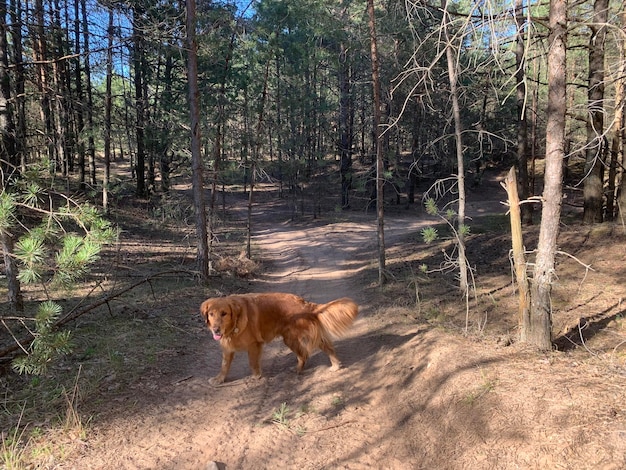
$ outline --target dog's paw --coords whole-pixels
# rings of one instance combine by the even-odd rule
[[[209,379],[209,384],[213,386],[217,386],[222,384],[223,382],[224,384],[224,377],[218,376]]]
[[[331,371],[337,371],[342,368],[341,363],[335,363],[331,365],[330,370]]]

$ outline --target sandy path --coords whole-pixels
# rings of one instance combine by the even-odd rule
[[[362,313],[347,337],[335,343],[344,368],[332,373],[327,357],[317,353],[310,360],[304,374],[295,375],[295,357],[279,340],[267,346],[262,362],[264,378],[250,381],[246,354],[237,355],[226,384],[213,388],[207,380],[219,370],[220,350],[198,319],[197,327],[187,332],[185,354],[180,360],[179,382],[169,377],[137,384],[136,395],[115,397],[114,412],[91,433],[84,455],[71,461],[65,468],[132,469],[206,469],[214,461],[222,469],[405,469],[625,468],[626,412],[623,402],[624,378],[608,374],[594,363],[573,363],[567,355],[553,355],[546,359],[511,348],[500,348],[467,339],[430,325],[374,312],[366,299],[361,270],[376,267],[376,224],[371,216],[354,214],[350,221],[288,222],[288,217],[265,205],[270,212],[256,214],[254,248],[262,256],[266,270],[262,278],[250,284],[250,291],[288,291],[319,303],[347,295],[359,302]],[[386,244],[389,249],[404,234],[417,233],[425,220],[387,217]],[[478,203],[468,208],[468,215],[477,215],[500,205],[492,199],[493,205]]]

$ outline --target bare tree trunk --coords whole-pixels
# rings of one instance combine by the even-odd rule
[[[7,24],[3,20],[0,24],[0,164],[1,172],[0,176],[1,190],[5,190],[9,182],[10,176],[19,171],[19,157],[17,154],[16,131],[11,83],[9,72],[9,55],[7,39],[8,35]],[[0,0],[0,18],[6,18],[6,0]]]
[[[457,66],[453,46],[449,37],[447,4],[446,0],[442,0],[441,6],[444,11],[444,17],[442,26],[446,43],[446,55],[451,97],[452,101],[452,109],[455,126],[455,134],[457,165],[458,205],[458,219],[457,224],[459,276],[459,287],[463,294],[467,297],[469,293],[469,287],[467,261],[465,253],[465,232],[464,228],[465,222],[465,178],[463,154],[462,127],[457,85],[458,81],[457,72]]]
[[[548,350],[552,348],[551,337],[552,314],[551,305],[551,289],[555,274],[555,265],[562,199],[562,184],[563,162],[565,154],[566,92],[566,48],[567,26],[567,0],[550,0],[549,24],[550,28],[548,54],[548,105],[547,113],[545,170],[541,224],[531,292],[531,312],[529,329],[525,341],[542,350]]]
[[[13,255],[14,241],[12,235],[3,230],[0,233],[0,242],[4,256],[5,270],[7,281],[7,300],[12,311],[17,312],[21,312],[24,310],[24,306],[20,283],[18,279],[18,268]]]
[[[35,59],[38,63],[36,66],[36,81],[40,99],[40,103],[41,121],[44,125],[45,136],[44,137],[47,150],[47,157],[50,162],[55,162],[55,136],[52,123],[52,112],[50,102],[50,86],[49,82],[50,76],[48,65],[48,61],[47,40],[44,29],[44,8],[42,0],[35,0],[34,13],[34,32],[31,37],[33,37],[33,50]]]
[[[11,179],[19,173],[20,167],[19,156],[17,150],[14,111],[12,104],[12,90],[9,72],[8,34],[6,22],[1,22],[0,27],[0,164],[1,172],[0,176],[1,192],[7,191],[11,185]],[[18,279],[18,269],[13,256],[13,238],[6,228],[0,229],[0,246],[4,255],[5,273],[7,281],[7,300],[12,311],[23,311],[23,300],[20,283]],[[0,18],[6,18],[6,0],[0,0]]]
[[[79,0],[74,0],[74,15],[75,35],[74,39],[75,45],[75,52],[77,56],[74,61],[75,65],[74,71],[77,102],[76,119],[76,151],[78,159],[77,163],[78,167],[78,176],[80,188],[83,192],[86,188],[85,179],[85,141],[83,137],[85,133],[85,123],[84,125],[85,111],[83,81],[83,76],[80,58],[81,37],[80,33],[81,27],[80,4]],[[86,56],[88,51],[84,50]]]
[[[620,54],[621,59],[617,75],[618,77],[615,83],[615,111],[613,124],[611,130],[612,139],[610,153],[610,158],[607,182],[607,193],[606,220],[614,220],[617,212],[615,207],[618,195],[617,191],[618,173],[618,168],[623,161],[623,146],[622,131],[624,124],[625,92],[626,70],[626,54],[622,47]],[[622,40],[625,44],[626,41]]]
[[[104,144],[104,173],[102,193],[103,197],[103,209],[108,213],[108,198],[110,179],[111,141],[112,138],[111,133],[112,93],[113,56],[113,8],[109,6],[109,13],[107,34],[108,38],[106,73],[105,108],[105,114],[104,123],[105,127]]]
[[[620,54],[621,60],[620,75],[621,79],[619,85],[621,89],[621,101],[616,103],[616,108],[620,111],[619,120],[616,112],[613,141],[613,147],[617,149],[615,160],[616,160],[616,165],[619,169],[616,175],[616,181],[620,181],[621,174],[621,183],[617,191],[616,204],[617,202],[617,213],[622,224],[626,224],[626,172],[624,168],[626,165],[626,79],[624,75],[626,64],[626,11],[622,11],[620,17],[622,34],[620,42]]]
[[[380,128],[381,118],[381,89],[379,71],[377,43],[377,36],[375,22],[375,13],[373,0],[368,0],[367,5],[369,22],[372,70],[374,115],[374,123],[373,127],[376,152],[376,198],[377,220],[378,262],[378,274],[379,286],[383,286],[385,279],[385,269],[386,259],[384,229],[384,182],[383,141]]]
[[[604,165],[603,158],[606,145],[603,135],[604,129],[604,49],[606,33],[606,24],[608,17],[608,8],[609,0],[595,0],[593,18],[589,27],[592,33],[589,42],[588,118],[587,123],[587,140],[584,191],[584,202],[583,223],[590,224],[603,221],[603,181]]]
[[[196,212],[197,258],[198,269],[203,283],[208,279],[210,268],[208,254],[207,223],[203,181],[203,163],[202,165],[199,107],[198,75],[196,28],[196,5],[195,0],[186,0],[187,15],[186,22],[188,54],[188,77],[190,112],[192,167],[192,181],[194,200],[194,207]]]
[[[518,290],[519,294],[518,323],[520,330],[520,341],[525,342],[531,329],[529,280],[527,274],[527,267],[522,232],[522,222],[517,180],[515,172],[515,168],[511,168],[503,184],[507,192],[510,212],[510,220],[512,239],[513,259]]]
[[[144,79],[143,68],[144,64],[143,55],[143,43],[142,18],[143,12],[137,4],[133,12],[133,41],[134,49],[133,53],[134,75],[134,83],[136,110],[136,122],[135,126],[136,134],[136,162],[135,167],[136,175],[136,192],[139,197],[146,196],[145,169],[145,112]]]
[[[352,184],[352,161],[353,131],[353,117],[354,109],[352,104],[350,71],[351,67],[347,49],[343,41],[340,45],[338,70],[339,80],[339,130],[340,134],[339,139],[340,168],[341,184],[341,208],[350,208],[350,191]]]
[[[275,54],[276,76],[276,83],[275,87],[276,93],[275,101],[276,105],[276,127],[279,131],[276,133],[277,145],[278,173],[279,192],[278,197],[283,198],[283,168],[284,164],[283,159],[283,152],[282,129],[283,124],[282,107],[281,76],[281,70],[280,65],[282,58],[282,54]]]
[[[261,142],[263,127],[265,107],[267,96],[270,60],[267,60],[263,80],[263,87],[255,135],[253,139],[253,152],[252,161],[250,167],[250,188],[248,200],[247,227],[247,233],[246,254],[248,259],[252,258],[251,248],[252,226],[252,217],[253,201],[256,166],[260,158],[261,146]]]
[[[90,42],[87,12],[86,4],[86,0],[81,0],[81,5],[83,29],[83,45],[86,52],[84,63],[84,69],[87,98],[86,112],[87,116],[88,136],[87,154],[89,159],[89,179],[92,185],[96,186],[96,167],[95,150],[94,127],[93,113],[94,113],[93,99],[91,79],[90,53]]]
[[[528,169],[528,106],[526,82],[526,59],[525,55],[524,26],[525,21],[524,14],[524,5],[523,0],[515,0],[515,19],[517,27],[516,38],[516,85],[518,118],[517,141],[517,158],[519,175],[520,191],[520,196],[522,200],[528,199],[530,192],[530,183]],[[532,224],[533,213],[531,204],[522,204],[521,211],[522,222],[528,224]]]

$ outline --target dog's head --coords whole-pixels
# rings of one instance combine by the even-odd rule
[[[205,321],[215,340],[219,341],[223,338],[229,338],[233,335],[235,335],[244,329],[247,323],[247,319],[240,300],[231,296],[220,298],[212,298],[208,299],[201,304],[200,311]]]

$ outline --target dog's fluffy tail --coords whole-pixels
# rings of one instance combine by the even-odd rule
[[[336,338],[343,336],[348,328],[349,328],[358,314],[358,306],[351,298],[341,298],[325,304],[318,305],[315,311],[321,326],[325,333]]]

